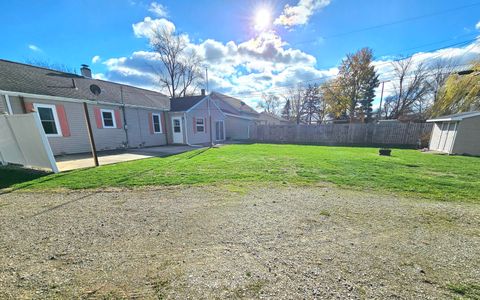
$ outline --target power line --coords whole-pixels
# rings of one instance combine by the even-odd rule
[[[330,75],[332,76],[327,76],[300,81],[294,84],[285,85],[280,87],[275,87],[266,89],[262,91],[250,92],[252,91],[244,92],[240,92],[230,95],[234,95],[238,96],[243,95],[262,94],[269,91],[281,89],[284,90],[289,88],[294,87],[311,82],[326,81],[337,77],[337,75]],[[476,39],[471,39],[456,43],[445,46],[427,51],[426,53],[438,51],[448,48],[457,46],[466,45],[476,40]],[[414,53],[414,54],[394,60],[375,64],[375,67],[381,66],[389,64],[403,60],[411,58],[418,53]],[[438,53],[427,59],[431,60],[438,57],[444,53]],[[384,73],[379,75],[379,76],[387,74],[394,72],[395,71],[391,71]],[[472,50],[472,48],[462,55],[462,57]],[[387,79],[381,79],[384,80],[389,80]]]

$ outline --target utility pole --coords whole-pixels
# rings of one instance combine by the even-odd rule
[[[380,120],[381,116],[382,106],[384,91],[384,87],[385,81],[382,81],[382,85],[381,94],[380,104],[378,112],[377,120]]]
[[[206,91],[208,95],[209,90],[208,75],[208,66],[205,67],[206,79]]]
[[[94,160],[95,166],[99,166],[98,158],[97,154],[96,147],[93,135],[90,119],[88,109],[87,103],[85,101],[83,104],[84,111],[84,115],[86,120],[87,129],[91,147],[92,155]]]

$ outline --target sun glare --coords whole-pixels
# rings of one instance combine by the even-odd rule
[[[270,11],[265,8],[261,8],[256,10],[254,22],[255,22],[255,29],[259,31],[264,31],[268,29],[270,27],[271,23],[271,15]]]

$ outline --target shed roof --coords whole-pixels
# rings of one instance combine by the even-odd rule
[[[170,111],[175,112],[187,111],[201,101],[207,96],[191,96],[172,99],[170,101]]]
[[[466,112],[455,114],[443,116],[434,119],[430,119],[426,121],[428,122],[441,122],[456,121],[460,121],[464,119],[480,116],[480,112],[478,111],[473,111],[471,112]]]
[[[90,78],[75,74],[63,72],[45,68],[0,59],[0,90],[11,92],[25,93],[39,95],[62,97],[83,100],[89,100],[107,102],[115,104],[122,104],[122,93],[123,95],[123,103],[132,105],[169,110],[169,97],[161,93],[145,89],[98,79]],[[97,85],[101,91],[99,95],[93,94],[90,88],[93,85]]]

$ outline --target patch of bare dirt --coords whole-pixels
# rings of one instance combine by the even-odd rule
[[[287,187],[283,186],[251,187],[229,185],[224,187],[180,187],[139,191],[82,192],[50,194],[29,194],[13,193],[0,196],[0,299],[30,298],[168,298],[189,299],[234,298],[309,299],[322,298],[435,299],[456,296],[447,288],[448,284],[474,284],[480,282],[480,209],[478,205],[424,201],[342,190],[331,187]]]

